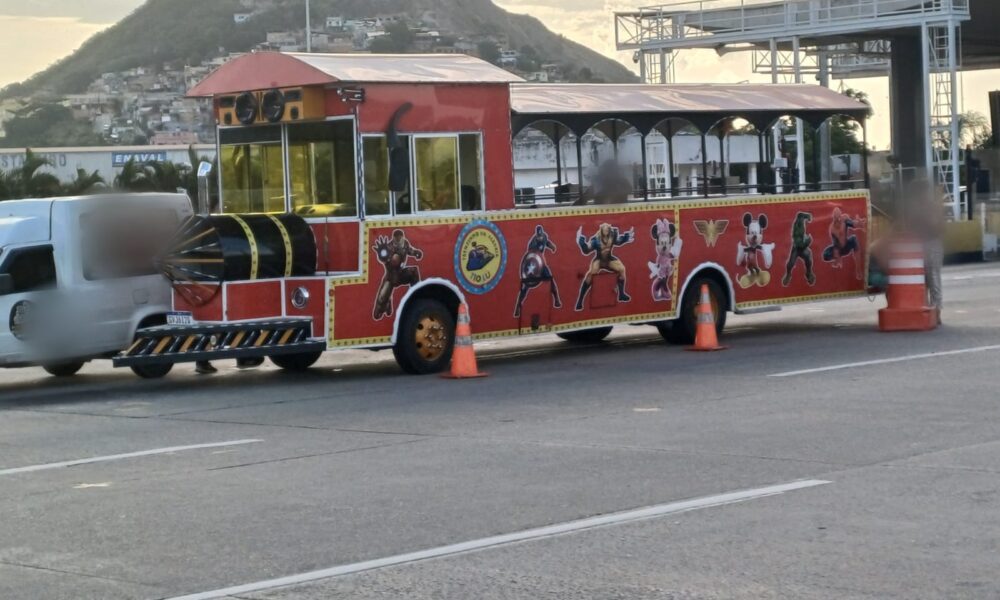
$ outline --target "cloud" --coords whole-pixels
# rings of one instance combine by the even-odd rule
[[[0,87],[13,82],[22,81],[72,52],[91,36],[107,26],[103,24],[85,23],[73,18],[57,18],[0,16],[0,31],[5,32],[0,38],[0,56],[17,57],[17,60],[8,60],[0,61]]]
[[[146,0],[0,0],[0,16],[31,17],[59,18],[66,17],[75,19],[85,23],[109,25],[123,18],[140,6]]]

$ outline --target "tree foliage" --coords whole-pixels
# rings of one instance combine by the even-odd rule
[[[4,124],[6,136],[0,138],[0,147],[59,146],[84,146],[101,144],[102,140],[93,130],[89,123],[76,120],[71,110],[59,104],[49,103],[32,104],[13,112],[15,116]]]
[[[47,168],[52,166],[49,160],[28,149],[23,161],[18,167],[5,171],[0,169],[0,200],[76,196],[112,191],[125,192],[185,192],[192,198],[196,198],[198,193],[197,166],[202,162],[213,163],[213,173],[218,163],[207,157],[197,155],[192,146],[189,151],[191,165],[169,161],[139,163],[133,159],[124,164],[110,186],[98,171],[88,172],[83,169],[77,169],[75,177],[63,183]],[[215,194],[215,178],[210,176],[210,193]]]

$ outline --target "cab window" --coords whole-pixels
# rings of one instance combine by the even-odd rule
[[[357,205],[355,144],[353,120],[338,120],[318,123],[297,124],[288,126],[288,142],[290,171],[291,206],[295,213],[305,216],[357,217]]]
[[[364,136],[363,143],[365,178],[365,212],[366,216],[403,215],[411,213],[410,186],[410,177],[406,176],[401,189],[397,191],[390,190],[390,152],[385,135]],[[400,136],[400,147],[396,150],[398,159],[408,166],[410,161],[409,156],[410,136]]]
[[[481,167],[483,163],[480,136],[476,134],[460,134],[459,139],[460,169],[460,190],[461,210],[466,211],[482,210],[483,206],[482,179]]]
[[[56,270],[54,260],[53,250],[51,246],[40,246],[40,247],[16,249],[9,254],[3,264],[0,274],[10,276],[11,284],[7,293],[19,293],[56,288]]]
[[[458,155],[459,146],[457,136],[424,136],[414,139],[414,156],[417,196],[417,207],[420,212],[460,210],[459,198]]]
[[[225,213],[279,213],[285,211],[284,168],[284,155],[282,147],[280,126],[262,126],[264,127],[220,129],[220,167],[222,183],[221,210]]]

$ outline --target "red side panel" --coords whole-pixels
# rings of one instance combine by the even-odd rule
[[[282,282],[278,280],[271,280],[267,281],[235,282],[226,284],[226,320],[231,321],[278,317],[282,316]]]
[[[221,290],[206,304],[201,306],[195,306],[189,303],[186,298],[175,290],[173,293],[173,306],[176,311],[187,311],[192,313],[195,320],[200,321],[219,321],[223,320],[223,296]]]
[[[356,221],[343,221],[345,222],[310,223],[314,233],[319,256],[317,267],[318,271],[335,272],[356,272],[359,268],[359,241],[361,224]]]
[[[289,317],[311,317],[313,321],[313,335],[317,337],[325,336],[325,279],[290,279],[284,281],[285,291],[285,315]],[[295,293],[301,287],[308,295],[303,308],[298,308],[294,305]]]

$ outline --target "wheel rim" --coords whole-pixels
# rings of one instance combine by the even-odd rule
[[[419,354],[424,360],[433,362],[439,359],[446,351],[448,340],[448,334],[445,326],[440,320],[430,315],[426,315],[418,321],[415,333],[415,345]]]

